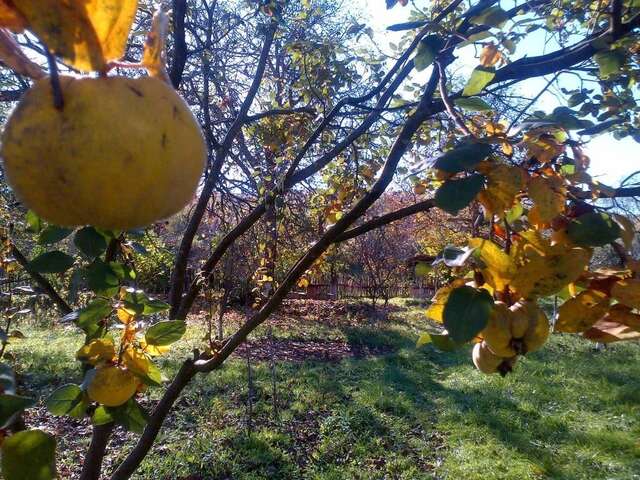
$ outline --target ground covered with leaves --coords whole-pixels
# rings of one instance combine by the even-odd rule
[[[453,353],[438,352],[430,346],[415,349],[418,334],[428,328],[420,302],[409,300],[393,301],[385,315],[360,304],[290,301],[274,319],[272,339],[264,327],[219,371],[196,380],[179,402],[135,479],[318,479],[632,479],[640,477],[640,348],[638,344],[613,345],[602,352],[593,351],[593,345],[571,335],[554,335],[546,347],[519,362],[514,373],[504,378],[482,375],[473,368],[468,347]],[[64,327],[45,328],[22,325],[26,338],[10,346],[25,391],[43,398],[55,388],[81,377],[74,353],[83,343],[77,331]],[[89,422],[52,417],[41,404],[26,415],[28,425],[55,433],[59,442],[59,471],[62,478],[75,478],[91,433]],[[192,317],[186,338],[163,361],[162,367],[168,378],[203,335],[202,316]],[[117,430],[104,465],[108,472],[125,454],[137,435]],[[160,392],[151,390],[142,404],[151,409]],[[234,312],[228,318],[229,327],[242,320],[242,313]],[[249,353],[253,379],[250,396],[247,379]],[[272,359],[275,365],[276,390],[274,399]]]

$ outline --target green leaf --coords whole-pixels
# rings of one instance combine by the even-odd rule
[[[107,247],[107,243],[105,237],[94,229],[93,227],[84,227],[75,234],[74,243],[81,252],[90,259],[97,257],[105,251]]]
[[[169,304],[160,300],[148,298],[144,303],[144,307],[143,314],[147,315],[164,311],[168,310],[171,306]]]
[[[429,35],[422,39],[419,44],[414,59],[414,66],[417,71],[422,71],[432,64],[435,58],[443,46],[443,40],[437,35]]]
[[[425,262],[417,262],[415,266],[415,275],[418,277],[424,277],[428,275],[432,272],[433,268],[429,263]]]
[[[77,325],[81,327],[100,321],[109,315],[114,308],[109,300],[101,298],[96,298],[78,312]]]
[[[590,127],[594,125],[591,121],[580,119],[576,117],[577,113],[567,107],[556,107],[552,114],[545,118],[568,130],[582,129]]]
[[[128,402],[121,406],[117,407],[108,407],[107,410],[110,414],[116,423],[124,427],[126,430],[141,434],[146,426],[149,417],[147,413],[134,399],[130,399]]]
[[[161,371],[153,362],[149,362],[148,370],[143,374],[134,373],[147,385],[160,387],[162,386],[163,376]]]
[[[482,99],[478,97],[462,97],[454,100],[454,104],[466,110],[473,111],[490,111],[494,109]]]
[[[124,302],[126,307],[134,311],[138,314],[143,314],[148,315],[168,310],[171,306],[169,304],[160,300],[148,297],[143,290],[131,288],[126,288],[125,293]]]
[[[602,246],[610,243],[620,237],[621,230],[618,224],[612,217],[605,213],[595,212],[588,212],[572,220],[567,229],[568,236],[577,246],[588,247]]]
[[[479,94],[493,79],[495,76],[495,68],[489,67],[477,66],[473,71],[462,93],[463,96],[471,96]]]
[[[13,394],[2,394],[0,397],[0,428],[5,428],[8,424],[14,415],[29,407],[33,406],[35,403],[34,399]]]
[[[428,333],[425,333],[421,334],[416,343],[416,347],[418,348],[425,345],[429,343],[431,343],[431,335]]]
[[[52,251],[41,254],[28,263],[31,270],[40,273],[61,273],[71,268],[74,262],[74,258],[60,251]]]
[[[103,425],[114,421],[113,415],[111,413],[109,408],[101,405],[96,408],[93,414],[91,420],[93,425]]]
[[[478,15],[473,17],[470,19],[471,23],[478,25],[484,25],[492,27],[498,27],[502,26],[505,22],[509,20],[509,16],[507,12],[498,6],[493,6],[488,8]]]
[[[50,245],[58,242],[70,235],[73,231],[73,229],[70,229],[53,225],[49,225],[40,232],[38,239],[38,243],[41,245]]]
[[[454,148],[446,152],[437,159],[434,163],[434,168],[450,173],[457,173],[466,170],[470,170],[492,153],[491,145],[485,143],[463,142]]]
[[[449,296],[443,312],[443,316],[444,324],[448,331],[449,335],[454,342],[463,343],[471,340],[486,327],[494,302],[490,294],[485,289],[477,289],[467,286],[462,286],[453,290]]]
[[[421,20],[423,21],[413,21],[400,23],[391,25],[385,28],[390,31],[402,31],[415,29],[420,28],[425,25],[426,25],[427,21]]]
[[[29,430],[16,433],[4,439],[1,449],[2,453],[2,472],[5,480],[51,480],[56,478],[55,455],[56,441],[53,436],[39,430]]]
[[[50,413],[56,416],[63,416],[71,413],[84,403],[84,395],[79,385],[71,384],[67,384],[57,389],[49,395],[46,401],[46,406]]]
[[[86,275],[89,288],[96,293],[108,296],[114,295],[118,291],[119,285],[119,281],[118,274],[112,269],[111,265],[106,263],[99,259],[95,259],[87,268]]]
[[[442,184],[435,193],[434,202],[436,206],[449,213],[455,215],[461,210],[469,205],[469,203],[473,200],[483,187],[485,178],[479,174],[474,174],[467,177],[458,179],[451,179]]]
[[[149,328],[145,335],[145,340],[147,344],[157,346],[168,345],[177,341],[183,336],[186,330],[186,323],[182,320],[168,320],[159,322]]]
[[[520,218],[524,213],[524,209],[521,203],[517,202],[509,211],[506,212],[505,216],[505,220],[510,224],[514,222]]]
[[[594,61],[599,65],[599,76],[603,79],[608,79],[611,77],[617,76],[625,62],[625,56],[622,52],[613,50],[615,51],[609,51],[599,52],[594,55]]]
[[[25,219],[27,223],[29,230],[35,233],[39,233],[44,227],[44,223],[42,219],[34,212],[32,210],[28,210],[25,216]]]

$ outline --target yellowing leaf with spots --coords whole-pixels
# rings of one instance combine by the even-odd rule
[[[567,285],[576,281],[583,272],[591,257],[591,252],[586,249],[578,248],[566,249],[552,249],[545,255],[535,254],[523,266],[519,268],[510,285],[522,298],[529,298],[551,295],[557,292]]]
[[[56,0],[11,0],[16,9],[26,20],[29,29],[37,36],[55,53],[62,57],[76,68],[83,71],[105,71],[108,61],[121,58],[124,53],[130,30],[137,8],[137,0],[70,0],[63,2]]]
[[[626,306],[638,309],[640,306],[640,279],[625,279],[619,281],[614,284],[611,290],[611,296]]]
[[[529,215],[529,220],[538,225],[538,226],[547,225],[556,217],[564,212],[566,197],[566,187],[561,177],[556,176],[547,177],[538,176],[530,179],[528,192],[530,199],[534,202],[534,206]]]
[[[541,235],[541,233],[537,230],[530,229],[522,232],[519,232],[512,246],[510,254],[516,264],[521,264],[527,261],[528,258],[535,257],[539,255],[543,255],[551,249],[551,245],[549,241]]]
[[[558,319],[555,328],[556,331],[568,333],[577,333],[585,331],[591,327],[607,313],[609,304],[609,299],[604,293],[593,290],[585,290],[576,296],[565,301],[560,307],[558,313]]]
[[[97,369],[89,385],[87,393],[91,399],[103,405],[113,407],[119,406],[125,403],[135,394],[140,382],[136,378],[131,372],[122,369],[116,366],[106,366]]]
[[[491,241],[479,238],[474,238],[469,241],[469,247],[476,249],[475,255],[481,260],[485,267],[481,269],[483,275],[487,283],[496,290],[501,291],[508,285],[515,274],[516,269],[512,259],[497,245]]]
[[[565,147],[552,136],[548,134],[542,134],[538,136],[529,134],[525,134],[523,141],[527,147],[530,158],[534,158],[541,163],[547,163],[552,161],[556,157],[564,152]]]
[[[76,354],[76,359],[95,365],[100,363],[109,362],[115,359],[116,354],[114,345],[112,339],[98,339],[92,341],[88,344],[80,348]]]
[[[435,294],[431,301],[432,303],[425,313],[428,318],[439,323],[443,323],[443,315],[444,309],[451,291],[465,284],[463,279],[456,279],[450,284],[439,289]]]
[[[525,184],[526,174],[521,168],[502,164],[493,164],[490,162],[484,162],[475,168],[487,178],[486,188],[479,193],[477,198],[483,206],[487,217],[494,215],[501,215],[512,207],[515,201],[517,194],[524,188]]]

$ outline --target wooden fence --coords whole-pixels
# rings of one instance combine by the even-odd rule
[[[344,283],[338,282],[336,283],[312,283],[306,288],[292,293],[289,297],[296,298],[305,298],[323,300],[351,298],[365,298],[371,295],[372,289],[370,286],[349,282]],[[435,291],[434,287],[430,285],[395,285],[384,289],[389,298],[395,297],[429,299],[434,295]]]

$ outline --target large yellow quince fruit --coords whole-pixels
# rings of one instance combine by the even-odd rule
[[[121,405],[125,403],[135,394],[140,383],[136,377],[130,372],[122,369],[116,366],[111,365],[97,368],[95,374],[88,387],[87,393],[91,399],[103,405],[113,407]]]
[[[49,222],[63,226],[93,225],[107,229],[129,229],[146,225],[178,212],[192,199],[205,165],[206,147],[199,125],[183,100],[169,85],[155,78],[147,77],[135,79],[120,77],[86,78],[61,77],[60,82],[64,104],[61,109],[55,109],[51,85],[48,79],[39,80],[25,95],[11,116],[3,133],[1,153],[7,178],[16,195],[23,203]]]
[[[543,311],[533,302],[516,303],[510,307],[501,302],[496,302],[488,323],[481,335],[489,348],[497,355],[501,357],[511,357],[517,355],[521,355],[537,350],[543,346],[549,336],[549,322]]]
[[[497,356],[488,346],[485,341],[475,344],[472,353],[472,360],[477,369],[483,373],[488,374],[499,373],[503,376],[512,371],[514,365],[517,357],[505,358]]]

